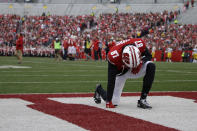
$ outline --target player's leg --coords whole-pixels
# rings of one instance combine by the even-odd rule
[[[55,61],[57,61],[57,56],[58,58],[57,53],[57,49],[55,49]]]
[[[141,99],[146,99],[147,96],[152,86],[152,84],[154,80],[155,72],[155,68],[156,68],[154,63],[149,63],[147,64],[146,73],[143,79],[143,86],[141,95]]]
[[[22,51],[20,50],[18,50],[18,63],[21,64],[22,62]]]
[[[112,104],[114,105],[118,105],[120,103],[120,99],[122,92],[123,89],[126,81],[126,74],[119,76],[116,77],[115,86],[112,98]]]
[[[22,63],[23,55],[22,51],[20,49],[20,63]]]
[[[18,61],[19,59],[19,52],[20,51],[16,50],[16,54],[15,52],[17,59]]]
[[[61,51],[59,48],[58,53],[58,61],[61,61],[62,60]]]
[[[147,61],[147,62],[143,64],[140,70],[137,74],[133,74],[131,70],[128,71],[132,73],[127,73],[127,76],[125,77],[133,79],[136,78],[144,77],[143,80],[143,86],[142,88],[140,100],[138,100],[138,102],[137,106],[141,108],[147,109],[147,108],[149,109],[153,107],[149,106],[149,105],[146,100],[147,96],[148,95],[150,90],[152,86],[153,80],[154,82],[155,68],[155,64],[151,61]]]
[[[148,109],[152,108],[146,101],[147,95],[148,95],[150,90],[152,86],[153,80],[154,82],[155,71],[156,67],[154,63],[151,62],[146,65],[146,70],[145,75],[143,79],[143,86],[142,88],[140,100],[138,100],[138,104],[137,106],[141,108],[145,108],[143,109],[150,108]]]

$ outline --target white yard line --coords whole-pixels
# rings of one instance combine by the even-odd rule
[[[196,70],[195,70],[191,72],[192,71],[179,70],[157,70],[155,71],[162,72],[170,72],[179,73],[186,74],[184,73],[193,74],[197,74]]]
[[[48,69],[47,72],[89,72],[102,71],[100,70],[64,70],[60,71],[59,69],[59,71],[55,70],[51,71],[53,70]],[[6,71],[2,70],[4,71],[0,71],[1,72],[46,72],[46,69],[45,71],[41,70],[34,71],[30,71],[24,70],[26,71],[20,70],[16,70]]]
[[[60,64],[56,62],[54,60],[54,63],[52,59],[51,61],[35,61],[37,62],[33,61],[23,61],[23,63],[31,63],[42,64],[46,64],[55,65]],[[78,63],[75,64],[67,62],[66,60],[65,62],[63,61],[61,62],[59,63],[61,64],[67,64],[65,65],[75,66],[79,66],[84,67],[91,66],[92,68],[93,65],[91,65],[85,64],[87,65],[82,64],[82,65]],[[103,66],[99,65],[94,65],[95,67],[99,67],[106,68],[108,67],[104,65]],[[6,61],[10,61],[12,60],[8,60]]]
[[[31,68],[33,67],[27,66],[21,66],[7,65],[2,65],[4,66],[0,66],[0,69],[24,69]]]
[[[103,76],[107,76],[105,75],[76,75],[78,74],[74,75],[44,75],[46,74],[40,75],[28,75],[19,74],[15,75],[4,75],[4,77],[50,77],[48,76],[54,77],[58,77],[56,76],[61,77],[90,77],[95,76],[93,77]]]

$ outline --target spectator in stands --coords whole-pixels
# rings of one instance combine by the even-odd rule
[[[194,0],[191,0],[191,7],[194,7]]]
[[[197,63],[197,44],[196,44],[193,49],[193,54],[192,52],[193,58],[193,63]]]
[[[187,0],[185,7],[186,5],[186,9],[189,9],[189,0]]]
[[[186,62],[186,57],[184,49],[181,55],[182,59],[182,62]]]
[[[84,39],[79,39],[82,38],[97,36],[102,40],[106,40],[112,37],[117,38],[117,40],[134,37],[138,37],[140,36],[151,27],[153,27],[149,34],[143,37],[149,45],[155,42],[155,46],[160,50],[166,46],[166,41],[169,41],[173,48],[173,49],[177,49],[182,50],[187,43],[190,48],[196,44],[196,33],[197,25],[190,25],[170,24],[169,22],[177,18],[177,11],[171,12],[165,11],[161,13],[133,13],[135,14],[127,13],[121,13],[113,14],[109,13],[107,14],[102,14],[98,17],[88,15],[78,16],[59,16],[55,15],[37,16],[25,16],[25,25],[21,17],[16,15],[0,15],[0,38],[4,38],[2,42],[3,45],[1,50],[5,56],[10,53],[10,47],[6,45],[10,45],[14,39],[16,32],[22,29],[26,29],[26,46],[30,46],[29,51],[31,56],[44,56],[46,47],[50,47],[50,53],[54,54],[51,48],[51,44],[53,43],[53,38],[57,35],[63,38],[67,37],[69,39],[73,34],[79,41],[76,43],[83,43]],[[97,26],[92,26],[87,34],[85,30],[82,32],[77,30],[81,23],[84,23],[89,26],[92,19],[93,23],[97,23]],[[96,30],[91,30],[91,28],[96,28]],[[109,36],[109,38],[104,38]]]
[[[172,55],[172,51],[174,50],[170,47],[172,46],[168,46],[167,50],[166,51],[167,55],[166,60],[168,62],[173,62],[171,61]]]
[[[155,61],[156,61],[155,50],[156,52],[156,46],[153,44],[151,51],[152,56],[152,60]]]
[[[99,54],[99,41],[98,37],[95,37],[92,41],[92,47],[90,48],[93,48],[94,55],[94,59],[97,60],[98,60]]]
[[[69,43],[68,50],[68,56],[69,60],[75,60],[76,56],[76,46],[75,48],[73,41],[70,45]]]
[[[103,44],[101,40],[99,40],[99,43],[98,48],[99,46],[98,51],[98,55],[100,60],[102,60],[102,52]]]
[[[55,60],[57,61],[61,61],[62,60],[61,53],[61,43],[59,38],[57,36],[54,42],[55,56]]]
[[[89,37],[86,37],[85,41],[84,42],[84,50],[86,58],[86,60],[92,59],[91,58],[91,42]]]
[[[68,47],[69,43],[68,42],[68,38],[66,36],[63,42],[63,46],[64,50],[63,59],[66,60],[67,60]]]

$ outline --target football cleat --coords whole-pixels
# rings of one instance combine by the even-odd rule
[[[101,102],[101,97],[99,93],[98,92],[98,88],[102,87],[101,86],[101,84],[97,84],[96,87],[94,95],[94,100],[96,104],[100,104]]]
[[[147,103],[146,99],[140,99],[142,100],[138,100],[137,107],[145,109],[152,109],[152,107]]]
[[[111,100],[110,102],[106,102],[106,108],[116,108],[116,106],[112,104]]]

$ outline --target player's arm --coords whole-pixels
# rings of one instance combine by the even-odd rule
[[[152,57],[152,56],[147,47],[146,47],[144,52],[142,52],[141,56],[142,54],[142,59],[143,63],[148,62],[146,61],[151,61]]]
[[[115,83],[116,75],[118,74],[118,70],[117,67],[109,62],[108,63],[108,77],[107,92],[107,100],[106,101],[108,102],[112,100],[113,90],[114,92]]]

